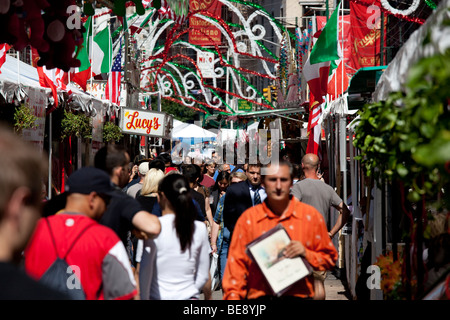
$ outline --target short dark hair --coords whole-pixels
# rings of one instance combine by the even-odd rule
[[[172,163],[171,155],[167,153],[163,152],[165,153],[162,153],[156,158],[161,160],[165,163]]]
[[[198,166],[193,164],[188,164],[182,167],[182,173],[190,183],[194,183],[195,182],[201,178],[201,173]]]
[[[257,167],[261,168],[262,166],[261,162],[258,161],[257,163],[248,163],[247,161],[246,165],[247,163],[247,170],[245,171],[248,171],[250,167]]]
[[[159,169],[164,172],[165,172],[165,163],[160,159],[156,159],[149,162],[149,169],[154,168]]]
[[[94,161],[94,166],[105,171],[110,175],[111,175],[115,167],[124,166],[129,164],[129,160],[127,157],[127,153],[126,149],[122,146],[117,145],[113,144],[108,145],[103,147],[95,154]]]

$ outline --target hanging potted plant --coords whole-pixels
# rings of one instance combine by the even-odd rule
[[[123,136],[122,129],[113,122],[108,121],[104,123],[103,128],[103,140],[105,143],[109,143],[115,141],[119,141]]]
[[[64,110],[64,116],[61,123],[62,129],[61,137],[62,139],[73,136],[78,137],[84,139],[92,139],[92,130],[91,119],[86,115],[82,113],[77,114]]]

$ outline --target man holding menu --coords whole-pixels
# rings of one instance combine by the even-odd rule
[[[278,225],[282,225],[291,239],[284,249],[284,257],[290,259],[301,257],[315,270],[328,270],[335,266],[338,254],[330,238],[322,215],[312,206],[302,203],[290,195],[290,188],[293,182],[293,168],[291,162],[281,161],[278,163],[269,165],[266,169],[268,174],[263,177],[263,183],[268,197],[263,203],[247,209],[239,218],[236,224],[231,241],[226,268],[222,285],[224,294],[223,299],[230,300],[265,298],[274,298],[276,293],[261,268],[247,253],[247,246],[256,239],[272,230]],[[288,286],[282,293],[280,297],[314,298],[314,280],[312,275],[308,275]]]

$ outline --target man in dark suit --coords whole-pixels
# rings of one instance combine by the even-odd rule
[[[224,203],[223,216],[224,226],[230,231],[230,239],[236,222],[239,217],[246,209],[263,202],[266,196],[265,190],[261,185],[261,164],[249,164],[246,171],[248,179],[245,181],[231,185],[227,189]]]

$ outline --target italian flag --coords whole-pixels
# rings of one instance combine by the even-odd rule
[[[333,77],[343,55],[339,45],[339,30],[338,26],[339,10],[341,4],[338,5],[320,34],[312,49],[311,53],[307,60],[303,69],[303,74],[310,88],[310,101],[309,120],[307,129],[309,136],[307,148],[307,153],[313,153],[320,156],[320,149],[321,127],[319,121],[322,110],[329,87],[331,87],[330,81]]]
[[[88,52],[89,43],[92,33],[91,24],[92,26],[91,16],[89,16],[86,21],[84,25],[86,30],[83,34],[83,42],[82,46],[78,49],[77,54],[77,58],[81,63],[80,67],[74,69],[71,73],[71,81],[75,82],[86,92],[86,87],[87,81],[91,76],[91,65]]]
[[[78,84],[86,91],[86,87],[87,81],[92,77],[104,73],[110,73],[112,62],[112,42],[110,33],[108,27],[103,29],[93,37],[91,16],[90,15],[84,24],[86,31],[83,35],[84,40],[82,47],[78,49],[77,59],[80,60],[81,65],[72,71],[70,79]]]
[[[312,49],[311,53],[305,64],[303,70],[303,74],[316,101],[317,101],[321,104],[325,100],[324,97],[328,92],[328,86],[330,81],[333,77],[337,68],[342,60],[342,50],[340,49],[339,40],[338,29],[339,4],[324,27]]]
[[[108,26],[95,35],[92,42],[92,46],[93,47],[89,46],[90,51],[91,63],[92,72],[94,76],[103,73],[109,73],[111,69],[112,63],[112,44],[110,32]]]

